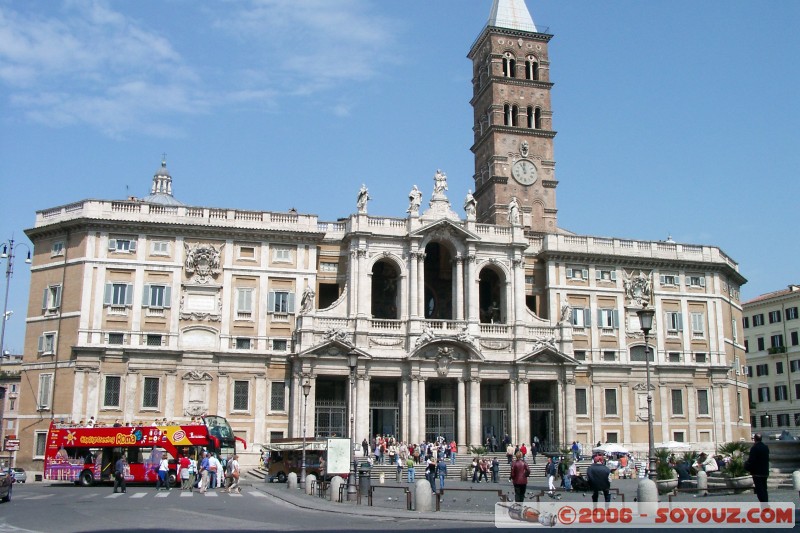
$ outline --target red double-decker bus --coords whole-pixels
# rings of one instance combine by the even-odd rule
[[[175,484],[178,458],[185,456],[195,458],[203,448],[224,458],[235,453],[237,439],[244,445],[244,441],[236,437],[226,419],[220,416],[203,416],[200,424],[180,425],[105,427],[73,427],[65,424],[51,423],[47,439],[44,464],[44,478],[50,480],[72,481],[88,487],[96,482],[113,480],[114,463],[124,454],[129,464],[124,476],[127,482],[155,482],[160,461],[166,453],[170,463],[169,484]]]

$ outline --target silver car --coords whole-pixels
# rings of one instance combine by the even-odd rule
[[[13,482],[20,483],[25,483],[27,480],[27,476],[26,472],[23,468],[16,467],[8,469],[8,473],[13,477]]]

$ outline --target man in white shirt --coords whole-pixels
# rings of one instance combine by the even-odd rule
[[[218,488],[220,482],[224,476],[220,474],[222,474],[222,466],[220,462],[217,458],[215,454],[211,454],[209,458],[209,488]]]
[[[169,483],[169,462],[167,456],[163,455],[159,464],[157,485],[156,490],[160,490],[160,486],[164,486],[165,490],[170,490]]]

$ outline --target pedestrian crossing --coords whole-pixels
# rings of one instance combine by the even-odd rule
[[[132,499],[167,498],[217,498],[222,497],[241,498],[245,497],[266,498],[266,494],[260,491],[254,490],[244,490],[240,493],[228,493],[220,491],[209,491],[205,493],[201,493],[198,491],[191,492],[178,490],[164,491],[155,491],[150,490],[138,491],[134,489],[123,493],[84,493],[80,494],[82,500],[97,498],[110,499],[123,499],[128,498]],[[32,501],[56,498],[64,493],[42,494],[23,494],[15,493],[13,497],[16,500],[27,500]]]

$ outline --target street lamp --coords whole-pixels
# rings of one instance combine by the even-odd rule
[[[300,488],[305,489],[306,475],[306,447],[307,407],[307,400],[311,387],[310,381],[306,381],[302,386],[304,398],[303,421],[303,430],[302,453],[302,462],[300,476],[301,478],[299,484]]]
[[[354,451],[355,438],[354,425],[354,412],[353,391],[355,380],[355,374],[358,362],[358,355],[355,351],[347,354],[348,366],[350,369],[350,398],[349,403],[350,413],[350,448],[351,470],[348,479],[347,497],[348,501],[355,501],[357,498],[356,475],[356,461]]]
[[[655,311],[645,306],[637,312],[640,322],[640,327],[644,334],[645,344],[646,376],[647,398],[648,428],[648,460],[649,458],[648,477],[655,480],[656,474],[656,463],[654,441],[653,416],[652,407],[651,374],[650,369],[648,337],[649,333],[652,328]]]

